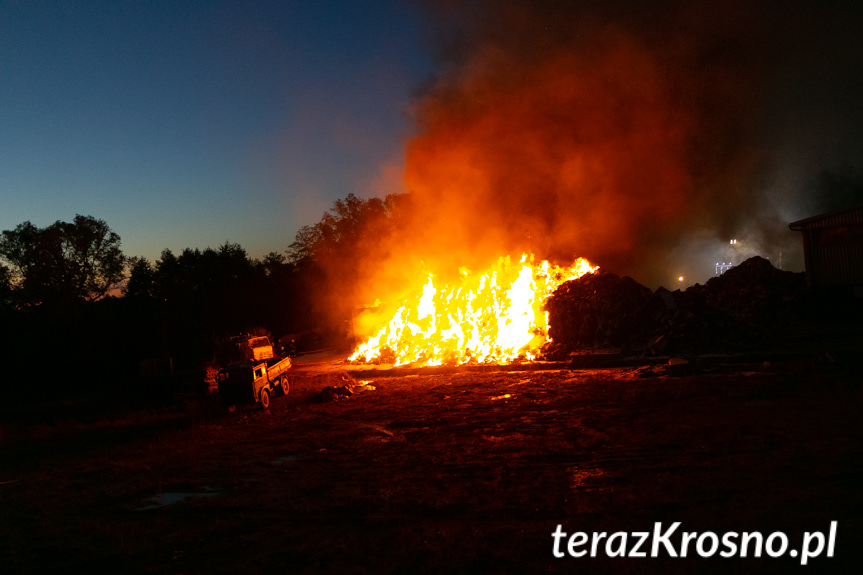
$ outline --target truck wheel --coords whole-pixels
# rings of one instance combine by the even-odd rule
[[[270,401],[269,393],[267,389],[262,389],[261,392],[261,405],[264,410],[268,409]]]
[[[281,385],[281,389],[282,393],[285,396],[289,394],[290,388],[289,380],[287,376],[283,376],[280,381]]]

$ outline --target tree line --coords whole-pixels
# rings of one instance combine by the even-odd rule
[[[26,306],[44,303],[68,303],[78,299],[90,301],[103,297],[123,276],[125,259],[120,249],[120,238],[104,221],[88,216],[76,215],[72,223],[59,221],[45,228],[38,228],[28,221],[18,225],[14,230],[3,231],[0,237],[0,305],[7,307]]]
[[[146,375],[197,371],[218,362],[219,343],[230,336],[250,331],[294,339],[300,351],[322,346],[347,347],[352,300],[343,293],[359,277],[356,263],[359,253],[390,234],[401,197],[361,199],[352,194],[336,202],[317,224],[303,227],[285,252],[271,252],[261,259],[253,258],[239,244],[227,242],[215,248],[186,248],[177,254],[166,248],[155,261],[122,253],[119,235],[103,220],[77,214],[71,223],[59,221],[41,229],[28,221],[0,234],[0,348],[5,364],[13,369],[2,385],[22,398],[45,394],[100,393],[121,384],[136,386]]]

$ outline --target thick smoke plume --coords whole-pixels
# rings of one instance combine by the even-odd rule
[[[813,215],[819,201],[806,195],[819,170],[852,166],[862,157],[860,103],[863,99],[861,3],[719,1],[715,2],[502,2],[481,0],[427,5],[439,49],[440,73],[421,91],[414,109],[418,133],[408,144],[405,181],[411,196],[412,232],[392,249],[393,263],[421,260],[444,265],[479,265],[498,255],[530,251],[563,264],[581,255],[616,273],[627,274],[647,285],[671,285],[679,275],[702,282],[713,273],[713,262],[732,238],[789,269],[802,269],[798,237],[786,227],[792,219]]]

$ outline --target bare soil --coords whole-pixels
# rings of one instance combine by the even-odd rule
[[[247,405],[227,413],[214,402],[190,402],[184,411],[83,424],[71,422],[28,432],[9,428],[0,450],[0,567],[3,573],[54,572],[175,573],[376,573],[772,572],[858,572],[863,534],[863,396],[860,372],[803,359],[770,364],[713,364],[707,371],[676,377],[630,368],[591,370],[558,369],[414,371],[299,372],[290,396],[274,398],[268,411]],[[552,531],[650,531],[657,520],[690,531],[785,531],[793,548],[806,531],[828,531],[831,521],[839,521],[835,557],[818,557],[803,569],[794,558],[684,558],[553,558]],[[367,379],[373,388],[336,402],[321,402],[319,388],[346,381]]]

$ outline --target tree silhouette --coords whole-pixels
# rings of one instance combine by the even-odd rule
[[[104,221],[88,216],[76,215],[72,223],[59,221],[45,228],[38,228],[28,221],[18,225],[14,230],[3,231],[0,240],[0,258],[8,264],[7,280],[12,297],[18,305],[29,305],[50,302],[66,303],[77,300],[93,301],[101,298],[122,279],[126,260],[120,249],[120,238]]]
[[[289,260],[298,265],[305,265],[314,262],[325,267],[341,268],[345,262],[356,261],[360,253],[366,253],[380,247],[382,238],[389,236],[393,225],[394,208],[402,196],[392,194],[384,199],[377,198],[363,199],[349,193],[346,198],[335,201],[332,208],[324,214],[319,222],[312,226],[305,226],[300,229],[288,250]]]
[[[345,325],[358,305],[365,303],[359,290],[368,274],[387,256],[389,247],[404,223],[400,218],[401,208],[408,198],[408,194],[394,194],[382,199],[378,198],[362,199],[350,193],[346,198],[337,200],[329,211],[324,214],[318,223],[300,229],[288,250],[288,259],[301,273],[305,291],[309,294],[311,306],[318,328],[335,333],[346,334]]]
[[[12,275],[11,270],[3,264],[0,264],[0,310],[6,309],[13,304]]]
[[[141,298],[152,297],[154,294],[156,272],[152,265],[147,258],[136,256],[128,259],[129,278],[124,287],[123,292],[126,297]]]

